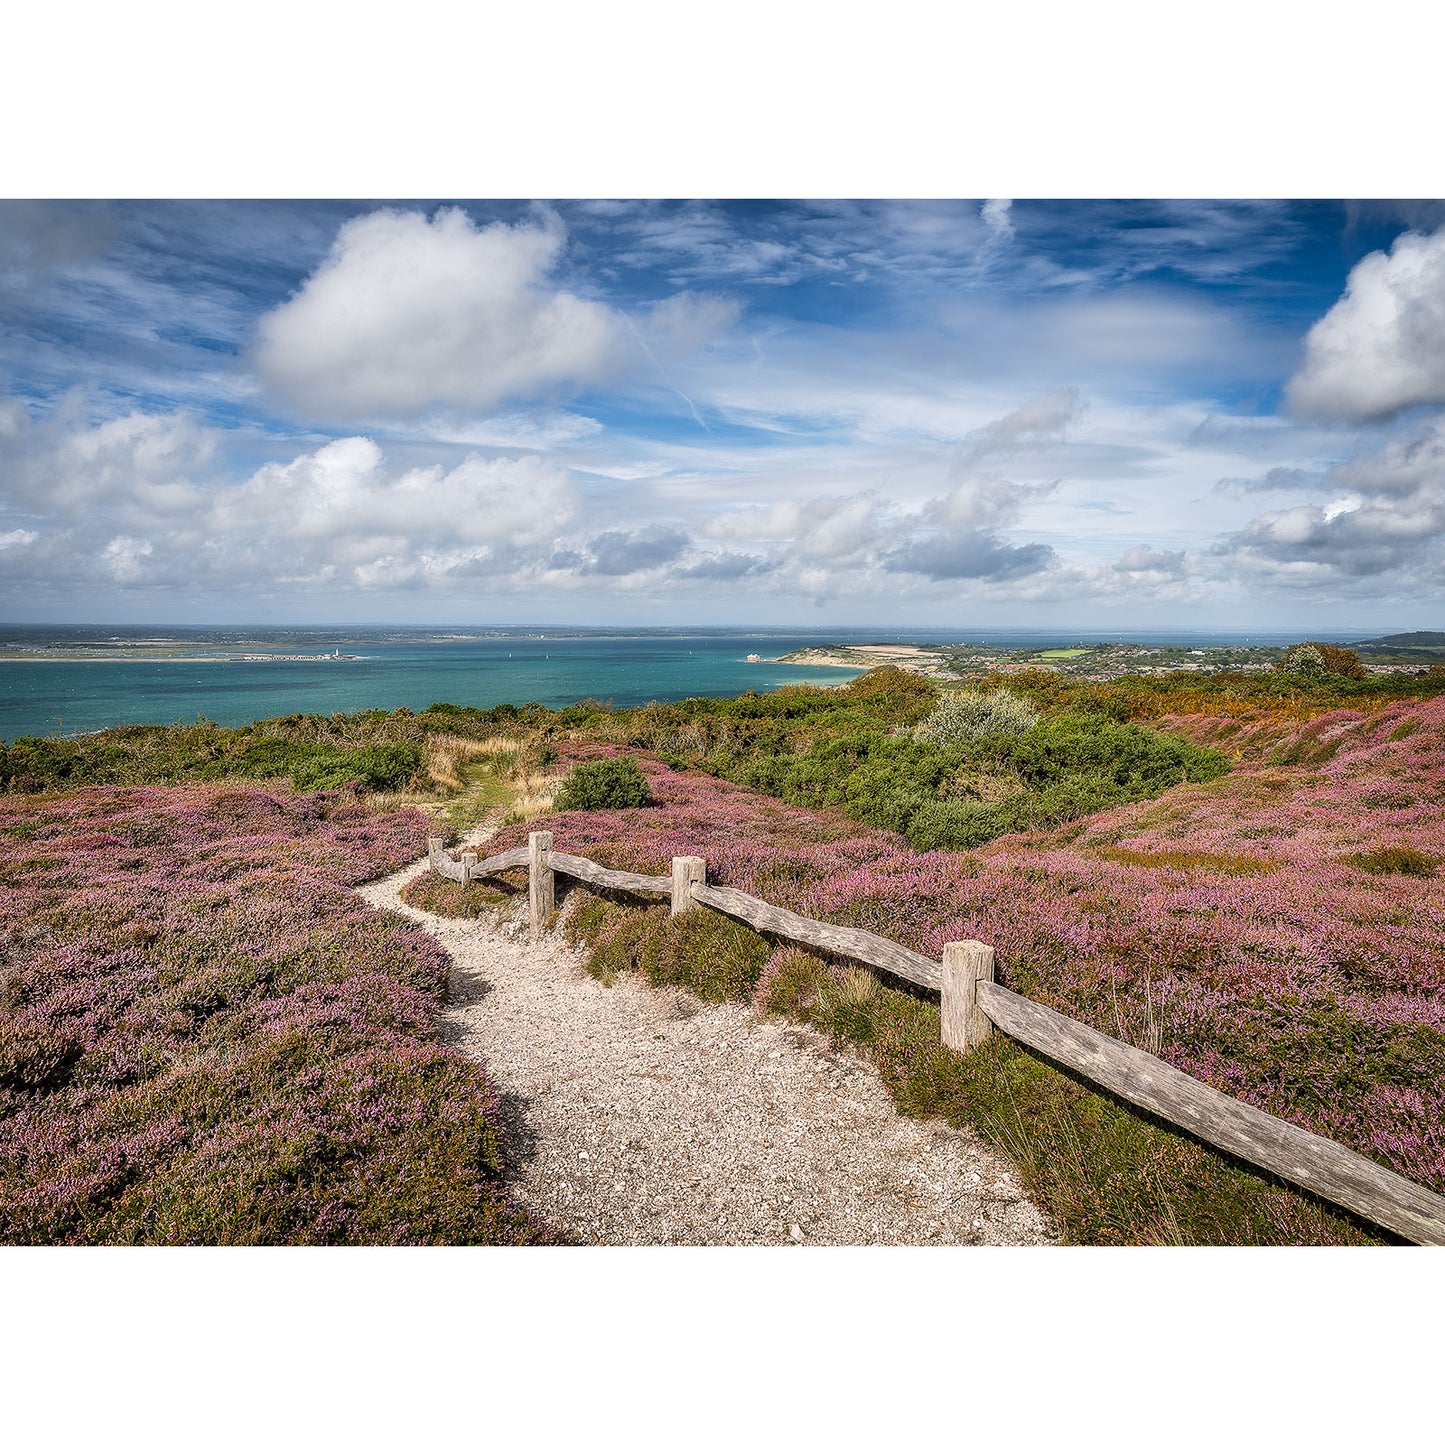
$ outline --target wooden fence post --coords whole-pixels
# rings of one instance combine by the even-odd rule
[[[699,905],[691,892],[693,882],[706,884],[706,861],[700,857],[682,856],[671,859],[671,916],[676,916]]]
[[[440,873],[437,862],[438,857],[445,852],[445,836],[429,836],[428,841],[428,859],[432,873]]]
[[[529,838],[529,894],[531,937],[534,942],[540,937],[546,919],[555,908],[555,875],[548,856],[552,848],[553,836],[550,831],[530,833]]]
[[[994,949],[977,941],[947,942],[943,947],[941,986],[941,1041],[946,1046],[965,1053],[985,1042],[992,1034],[993,1026],[976,999],[976,986],[980,979],[994,980]]]
[[[471,882],[471,870],[478,861],[478,854],[474,851],[464,851],[461,856],[461,863],[463,871],[461,882],[465,885]]]

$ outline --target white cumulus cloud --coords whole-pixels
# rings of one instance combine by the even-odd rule
[[[283,462],[265,463],[238,480],[205,469],[216,439],[184,418],[133,414],[91,426],[58,417],[32,423],[22,410],[7,432],[0,432],[0,549],[6,557],[5,582],[14,596],[41,578],[52,588],[86,587],[103,578],[122,587],[299,589],[469,585],[476,580],[507,580],[551,553],[562,530],[576,520],[581,500],[571,472],[537,455],[489,458],[470,453],[451,465],[400,466],[367,436],[342,437]]]
[[[242,485],[217,499],[213,523],[225,535],[252,530],[259,518],[283,519],[286,538],[301,541],[359,538],[444,538],[465,544],[504,540],[519,546],[550,539],[575,511],[576,497],[568,474],[538,457],[484,459],[473,455],[449,470],[437,465],[393,473],[378,445],[368,437],[341,438],[288,463],[266,464]]]
[[[1411,232],[1398,237],[1388,254],[1377,250],[1360,261],[1350,273],[1344,295],[1313,327],[1306,338],[1304,362],[1287,387],[1288,401],[1297,413],[1356,421],[1380,421],[1416,404],[1445,402],[1445,229],[1427,235]]]
[[[1417,435],[1327,469],[1317,477],[1300,477],[1299,489],[1326,487],[1336,493],[1328,502],[1299,504],[1262,513],[1225,539],[1218,550],[1257,576],[1295,584],[1345,579],[1390,579],[1389,585],[1398,589],[1402,577],[1414,576],[1417,586],[1434,587],[1445,552],[1445,419],[1437,419]]]
[[[116,581],[126,583],[140,581],[145,575],[144,560],[153,555],[153,544],[149,540],[128,536],[117,536],[110,541],[103,551],[103,562]]]
[[[562,290],[550,281],[565,239],[558,225],[497,223],[478,229],[461,209],[449,208],[429,217],[417,211],[377,210],[343,224],[327,258],[292,298],[261,318],[253,359],[258,374],[294,412],[329,421],[421,415],[438,407],[488,412],[509,400],[537,399],[608,376],[622,363],[625,327],[612,307]]]
[[[194,508],[200,498],[192,479],[213,465],[217,438],[183,413],[163,416],[134,412],[91,426],[83,425],[68,405],[37,423],[17,401],[0,405],[0,463],[5,501],[52,515],[82,516],[110,506],[149,518],[154,514],[181,514]]]

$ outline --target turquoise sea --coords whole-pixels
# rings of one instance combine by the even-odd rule
[[[478,706],[536,701],[553,708],[590,697],[626,706],[693,696],[724,696],[799,682],[840,683],[855,670],[747,662],[750,652],[765,658],[829,642],[977,641],[999,646],[1038,647],[1123,638],[1124,634],[971,631],[959,629],[901,630],[662,629],[500,628],[10,626],[0,627],[0,652],[34,652],[34,659],[0,660],[0,738],[59,733],[70,735],[122,724],[168,724],[202,717],[227,725],[300,712],[327,714],[404,706],[418,712],[436,700]],[[1151,639],[1198,647],[1208,642],[1272,644],[1299,640],[1295,634],[1147,633]]]

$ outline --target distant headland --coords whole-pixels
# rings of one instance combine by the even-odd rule
[[[1044,669],[1099,682],[1126,675],[1156,675],[1174,672],[1263,672],[1271,670],[1284,658],[1287,648],[1282,645],[1257,646],[1234,642],[1190,647],[1153,642],[1079,642],[1074,646],[1009,647],[980,643],[899,643],[891,644],[844,642],[811,645],[765,660],[789,665],[844,667],[864,670],[888,665],[937,679],[964,679],[988,674]],[[1445,632],[1415,631],[1352,643],[1369,672],[1409,671],[1445,659]]]

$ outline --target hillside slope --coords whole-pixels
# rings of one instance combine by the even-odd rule
[[[375,813],[347,793],[301,794],[255,786],[193,785],[176,787],[88,788],[66,795],[0,796],[0,940],[0,1243],[527,1243],[549,1238],[507,1202],[498,1182],[503,1150],[495,1098],[482,1068],[443,1047],[434,1024],[449,961],[419,928],[365,907],[345,886],[394,868],[423,850],[427,821],[416,812]]]
[[[1397,703],[1369,715],[1339,710],[1304,724],[1193,716],[1165,724],[1239,758],[1236,772],[1044,832],[1008,835],[972,853],[911,851],[900,838],[831,812],[805,811],[712,777],[644,761],[659,807],[615,813],[562,814],[548,821],[558,846],[621,868],[658,873],[673,855],[704,855],[711,878],[815,917],[866,927],[936,957],[947,939],[977,937],[997,948],[1000,977],[1010,986],[1154,1053],[1224,1091],[1329,1136],[1435,1190],[1445,1189],[1445,862],[1445,700]],[[992,1114],[997,1128],[1034,1119],[1039,1190],[1079,1240],[1175,1237],[1220,1242],[1357,1239],[1363,1236],[1308,1205],[1117,1111],[1075,1100],[1063,1114],[1102,1162],[1060,1170],[1058,1088],[999,1049],[994,1082],[938,1059],[933,1007],[886,989],[833,1030],[875,1051],[905,1107],[962,1119]],[[692,939],[661,910],[599,902],[584,921],[603,967],[637,966],[657,979],[839,1019],[835,975],[797,954],[719,937]],[[1113,1215],[1109,1190],[1135,1190],[1147,1205]],[[447,891],[423,880],[412,901],[446,909]],[[503,831],[495,849],[522,842],[526,826]]]

